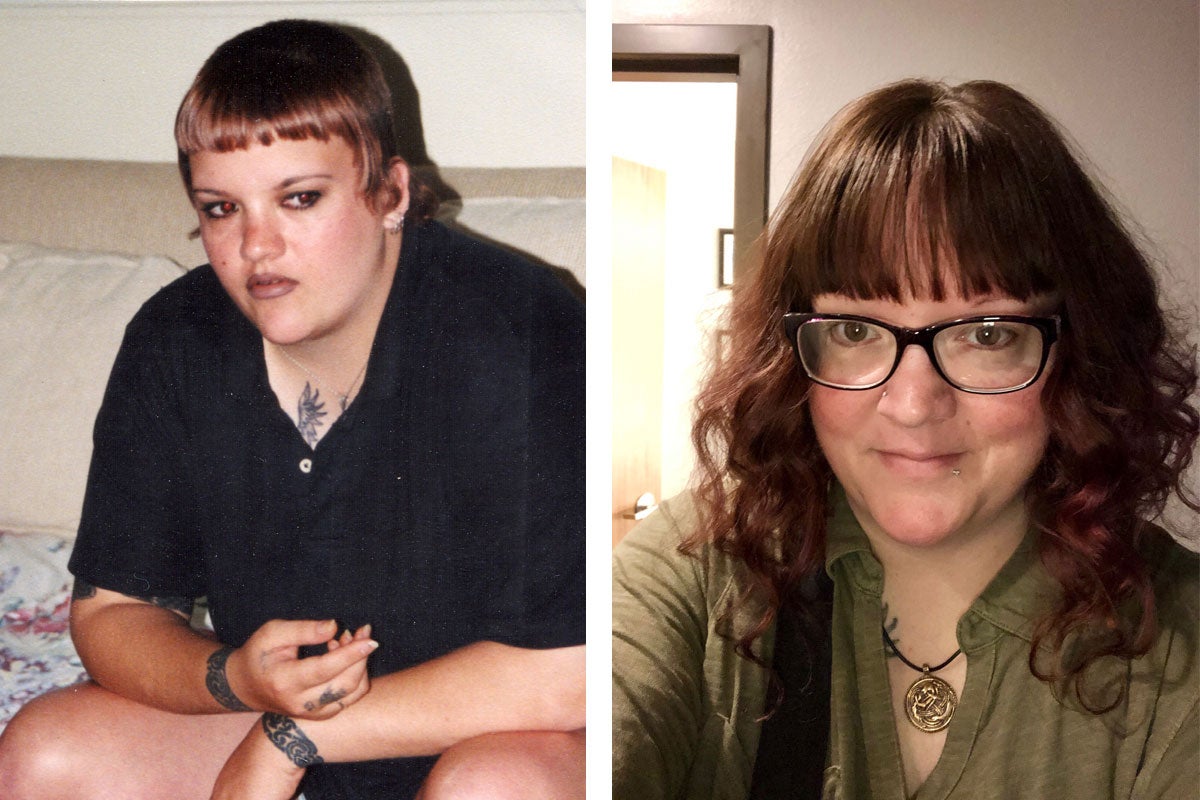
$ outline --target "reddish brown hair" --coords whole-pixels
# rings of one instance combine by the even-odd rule
[[[736,291],[729,315],[730,343],[699,394],[693,437],[698,453],[702,526],[684,549],[710,543],[746,563],[754,580],[747,593],[765,602],[766,611],[751,630],[730,632],[741,655],[759,661],[752,648],[802,578],[823,567],[831,471],[817,443],[806,404],[810,383],[795,363],[780,322],[784,312],[810,310],[813,296],[823,293],[902,300],[907,292],[940,300],[953,291],[968,297],[996,290],[1021,300],[1048,292],[1061,297],[1064,331],[1041,397],[1052,434],[1046,454],[1027,490],[1042,561],[1063,589],[1062,599],[1039,623],[1029,666],[1041,679],[1068,681],[1086,707],[1101,712],[1116,702],[1084,697],[1080,678],[1088,665],[1107,653],[1129,658],[1147,651],[1155,633],[1154,591],[1137,546],[1173,490],[1194,510],[1199,506],[1181,484],[1200,430],[1197,412],[1187,402],[1196,389],[1195,349],[1176,334],[1160,306],[1151,267],[1096,184],[1090,181],[1055,124],[1025,96],[1001,83],[973,82],[954,87],[926,81],[907,81],[881,88],[844,108],[827,127],[782,200],[757,248],[757,270]],[[1060,663],[1065,642],[1080,634],[1091,643],[1082,656]]]
[[[308,20],[280,20],[243,32],[218,47],[202,66],[177,113],[175,131],[180,169],[186,188],[191,189],[190,154],[200,151],[225,152],[249,147],[253,143],[268,145],[277,138],[290,140],[343,138],[353,150],[362,179],[362,194],[375,212],[386,211],[400,200],[400,189],[390,180],[389,167],[397,158],[391,94],[378,62],[347,33],[332,25]],[[437,197],[419,181],[411,179],[409,217],[418,221],[430,218],[437,209]]]

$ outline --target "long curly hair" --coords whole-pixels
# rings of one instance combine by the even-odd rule
[[[1050,292],[1060,297],[1064,329],[1041,396],[1051,440],[1026,492],[1042,563],[1062,588],[1061,598],[1036,627],[1029,669],[1043,681],[1067,680],[1084,706],[1099,714],[1120,700],[1084,697],[1081,675],[1102,656],[1132,657],[1147,652],[1156,634],[1154,589],[1137,547],[1173,491],[1194,511],[1200,508],[1183,483],[1200,427],[1190,400],[1197,386],[1195,350],[1161,308],[1151,265],[1099,187],[1089,179],[1056,125],[1029,98],[1001,83],[978,81],[955,86],[913,79],[880,88],[846,107],[828,124],[786,193],[756,248],[754,273],[735,290],[728,316],[728,343],[699,394],[692,438],[698,454],[697,488],[702,523],[683,550],[709,543],[745,563],[752,579],[743,602],[755,597],[765,610],[751,629],[729,633],[741,655],[762,664],[752,645],[772,624],[780,604],[794,597],[803,578],[823,568],[832,473],[818,445],[806,402],[811,383],[797,366],[783,330],[783,313],[811,310],[815,294],[901,300],[909,292],[939,300],[954,292],[969,297],[995,291],[1023,300]]]

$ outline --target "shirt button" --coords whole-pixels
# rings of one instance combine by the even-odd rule
[[[312,460],[308,458],[303,458],[299,463],[299,467],[302,472],[306,474],[310,473],[313,467]]]

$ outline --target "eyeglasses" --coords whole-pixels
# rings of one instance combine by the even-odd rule
[[[1048,360],[1051,345],[1059,338],[1061,318],[1006,315],[978,316],[943,322],[918,329],[901,328],[867,317],[839,314],[787,313],[783,319],[785,331],[806,374],[818,384],[837,389],[864,390],[880,386],[891,378],[908,346],[917,345],[925,350],[940,377],[957,389],[975,394],[999,394],[1020,390],[1034,383],[1041,375]]]

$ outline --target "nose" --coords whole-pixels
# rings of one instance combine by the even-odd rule
[[[269,214],[258,214],[244,213],[242,217],[243,225],[240,253],[245,260],[252,263],[268,260],[282,253],[284,249],[284,240],[277,223]]]
[[[905,427],[914,427],[947,419],[953,416],[956,410],[957,391],[939,375],[925,350],[915,344],[906,348],[896,369],[883,388],[878,407],[880,413]]]

